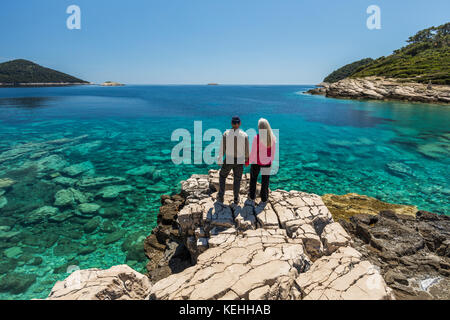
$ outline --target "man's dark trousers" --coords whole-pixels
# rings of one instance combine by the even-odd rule
[[[239,195],[240,187],[244,166],[243,164],[230,164],[224,163],[221,168],[219,175],[219,187],[218,200],[222,202],[224,201],[224,197],[226,184],[226,179],[229,174],[232,169],[234,178],[233,185],[234,201],[237,202],[239,201]]]

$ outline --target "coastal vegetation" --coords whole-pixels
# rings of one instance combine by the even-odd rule
[[[341,80],[350,76],[360,70],[365,66],[370,63],[373,62],[373,58],[366,58],[346,65],[336,70],[324,79],[324,82],[331,83],[333,83]]]
[[[412,82],[450,85],[450,22],[440,26],[427,28],[418,32],[407,40],[407,45],[395,51],[390,55],[386,57],[384,56],[365,64],[367,58],[343,67],[330,74],[324,81],[327,82],[334,82],[344,79],[341,77],[361,78],[363,77],[376,76],[388,78],[394,78],[402,82]]]
[[[88,82],[55,70],[43,67],[30,61],[22,59],[17,59],[0,64],[0,85],[6,85],[10,86],[26,84],[55,84],[59,83],[64,84],[87,84]]]

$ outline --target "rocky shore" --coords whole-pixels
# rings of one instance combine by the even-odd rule
[[[245,175],[241,188],[242,201],[239,205],[219,205],[215,201],[218,184],[218,171],[210,171],[208,175],[195,175],[183,182],[180,194],[162,197],[158,225],[143,243],[148,259],[148,281],[135,271],[125,266],[114,267],[108,270],[97,269],[77,271],[64,281],[56,283],[48,299],[449,299],[450,243],[450,221],[448,217],[420,211],[411,206],[392,205],[367,197],[353,194],[344,196],[327,195],[323,197],[296,191],[273,190],[266,206],[256,206],[244,201],[248,188],[249,177]],[[231,202],[232,177],[228,179],[225,203]]]
[[[435,103],[446,104],[450,103],[450,86],[442,85],[429,85],[420,83],[408,82],[399,82],[399,80],[380,77],[368,77],[364,78],[346,78],[334,83],[322,83],[316,88],[306,92],[314,95],[323,95],[327,97],[340,98],[360,99],[381,100],[397,100],[414,102]]]

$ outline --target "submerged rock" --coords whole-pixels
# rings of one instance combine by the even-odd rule
[[[58,191],[55,195],[55,206],[60,207],[73,206],[77,204],[84,203],[88,202],[88,196],[85,195],[79,191],[73,188],[67,188],[69,189],[65,189]]]
[[[126,231],[124,230],[118,230],[111,233],[107,236],[105,238],[104,242],[106,245],[114,243],[118,241],[123,238],[123,237],[126,233]]]
[[[7,205],[8,203],[8,201],[6,197],[2,196],[0,196],[0,209],[1,209]]]
[[[328,145],[334,147],[339,147],[350,148],[357,144],[356,143],[351,141],[334,139],[331,139],[327,141],[327,143]]]
[[[91,219],[84,225],[83,231],[84,230],[87,234],[94,232],[99,226],[101,222],[101,218],[99,217],[95,217]]]
[[[101,140],[97,140],[97,141],[88,142],[88,143],[79,144],[71,148],[74,151],[82,155],[88,155],[91,151],[92,150],[98,148],[102,145],[102,141]]]
[[[121,193],[131,192],[133,189],[133,187],[129,185],[123,185],[119,186],[109,186],[105,187],[98,192],[96,196],[99,196],[105,200],[113,200],[118,197]]]
[[[26,224],[31,224],[40,223],[44,221],[45,219],[53,217],[59,214],[59,209],[54,207],[49,206],[45,206],[35,210],[27,216],[27,217],[24,222]]]
[[[13,180],[8,178],[2,178],[4,179],[0,179],[0,189],[8,189],[14,185],[17,182]]]
[[[100,231],[104,233],[111,233],[117,230],[114,224],[111,220],[107,220],[102,223]]]
[[[16,258],[22,254],[23,252],[23,250],[19,247],[12,247],[5,250],[4,253],[7,258]]]
[[[155,167],[146,165],[144,165],[139,167],[138,167],[127,171],[126,174],[133,176],[142,176],[149,177],[151,178],[155,170]]]
[[[67,177],[59,176],[51,180],[57,184],[61,185],[65,187],[71,187],[75,185],[77,181],[78,180]]]
[[[71,138],[65,138],[56,140],[40,142],[32,142],[16,145],[12,148],[0,154],[0,163],[16,161],[16,160],[36,153],[37,152],[43,153],[44,152],[49,152],[53,151],[60,150],[66,146],[77,143],[88,136],[85,135],[77,137]]]
[[[121,248],[124,253],[125,251],[127,260],[141,261],[145,261],[144,240],[146,239],[146,235],[139,231],[129,235],[122,244]]]
[[[9,292],[13,294],[19,294],[25,292],[31,285],[35,283],[36,279],[36,275],[25,273],[12,272],[7,274],[0,278],[0,292]]]
[[[66,168],[62,170],[62,173],[71,177],[75,177],[87,172],[93,172],[94,168],[93,164],[89,161],[77,164],[67,167]]]
[[[92,215],[96,213],[101,209],[100,205],[93,203],[83,203],[78,206],[78,210],[83,214],[88,215]]]
[[[436,143],[429,143],[427,144],[422,144],[417,147],[418,152],[426,157],[434,159],[448,158],[450,155],[450,149],[446,144]]]
[[[74,214],[72,211],[68,210],[67,210],[63,212],[58,214],[52,215],[53,216],[49,217],[49,221],[56,222],[61,222],[65,221],[70,218],[74,216]]]
[[[387,171],[392,174],[400,177],[411,176],[415,176],[412,169],[408,166],[400,162],[394,162],[389,162],[386,166]]]
[[[94,189],[110,185],[114,185],[121,184],[126,182],[126,179],[121,177],[108,176],[106,177],[86,177],[81,179],[77,184],[78,187],[88,189]]]
[[[18,231],[6,231],[0,230],[0,240],[5,241],[6,241],[20,234],[22,232]]]
[[[153,184],[146,187],[146,191],[147,190],[154,193],[164,193],[168,191],[168,186],[164,184],[159,183],[157,184]]]
[[[64,160],[64,159],[57,155],[50,155],[50,156],[40,159],[37,161],[35,163],[37,167],[39,172],[58,171],[67,166],[67,161]]]

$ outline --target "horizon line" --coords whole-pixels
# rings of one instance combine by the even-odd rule
[[[180,85],[187,86],[191,85],[194,86],[207,86],[211,87],[230,86],[262,86],[266,85],[271,86],[316,86],[316,84],[296,83],[253,83],[227,83],[223,84],[219,83],[214,85],[211,85],[207,83],[125,83],[119,82],[127,87],[132,85],[136,86],[143,85],[148,85],[175,86]],[[101,83],[90,83],[85,85],[101,85]],[[110,86],[113,87],[115,86]]]

